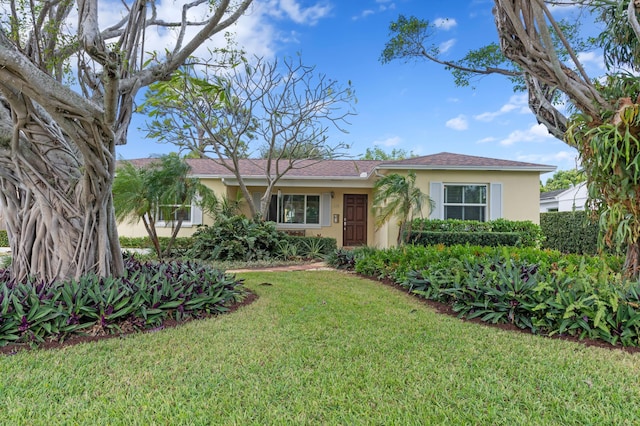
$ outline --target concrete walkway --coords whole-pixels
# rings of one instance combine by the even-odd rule
[[[228,273],[255,272],[274,272],[297,271],[302,271],[333,270],[334,268],[328,266],[323,262],[314,262],[312,263],[298,264],[282,266],[278,266],[259,268],[234,269],[225,271]]]

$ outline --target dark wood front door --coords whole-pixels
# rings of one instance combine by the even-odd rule
[[[367,218],[368,214],[367,203],[367,194],[344,194],[343,230],[343,246],[355,246],[367,244]]]

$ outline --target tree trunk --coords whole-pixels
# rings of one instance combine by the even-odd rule
[[[640,279],[640,241],[632,243],[627,246],[626,256],[623,270],[626,277],[630,279],[636,280]]]
[[[90,176],[86,170],[81,181],[101,185],[106,189],[95,195],[84,189],[72,191],[73,182],[63,182],[60,176],[50,176],[48,180],[57,181],[55,186],[49,189],[41,181],[30,179],[24,181],[19,188],[14,186],[5,179],[0,180],[3,188],[2,207],[5,212],[5,221],[11,247],[12,260],[11,269],[12,278],[22,282],[30,276],[51,284],[55,279],[78,278],[83,274],[96,273],[102,276],[121,275],[123,271],[123,262],[117,232],[110,191],[111,183],[109,179],[96,182],[95,176]],[[78,187],[84,186],[79,182],[74,183]]]
[[[14,134],[12,138],[0,137],[0,207],[3,211],[12,254],[11,275],[15,280],[22,281],[30,277],[49,284],[58,279],[78,278],[83,275],[93,273],[103,276],[123,274],[123,263],[112,200],[112,190],[115,148],[108,135],[92,144],[103,149],[77,151],[62,130],[53,123],[46,114],[37,115],[43,111],[34,108],[25,120],[14,120]],[[0,108],[0,120],[6,130],[7,110]]]

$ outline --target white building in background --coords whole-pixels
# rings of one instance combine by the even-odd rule
[[[545,192],[540,194],[540,212],[575,211],[585,210],[585,206],[587,201],[588,196],[586,182],[583,182],[568,189]]]

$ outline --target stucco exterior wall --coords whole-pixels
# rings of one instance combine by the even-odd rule
[[[128,219],[123,222],[118,224],[118,232],[120,236],[133,237],[146,237],[148,235],[142,221],[132,224],[130,224]],[[229,189],[218,179],[201,179],[201,183],[212,189],[219,198],[227,195]],[[197,229],[198,224],[183,224],[179,233],[179,237],[184,237],[191,236]],[[170,237],[172,230],[170,226],[158,226],[156,229],[159,237]],[[213,221],[211,217],[203,213],[202,218],[202,224],[212,225]]]
[[[534,171],[530,172],[449,170],[416,170],[416,183],[424,193],[429,194],[432,183],[437,182],[444,184],[487,184],[490,188],[492,184],[501,184],[501,218],[518,221],[527,220],[539,224],[539,172]],[[369,214],[367,222],[367,245],[382,248],[396,245],[398,230],[397,221],[393,219],[379,229],[375,231],[375,219],[371,213],[373,198],[373,188],[348,188],[333,186],[286,186],[284,184],[274,187],[274,195],[280,190],[282,194],[332,194],[330,201],[330,214],[328,226],[293,224],[278,224],[278,230],[304,230],[306,236],[318,236],[335,238],[339,247],[343,246],[344,194],[367,194],[367,210]],[[226,187],[221,180],[203,178],[202,182],[209,187],[219,196],[225,196],[235,200],[239,187]],[[118,229],[121,236],[139,237],[148,235],[141,222],[135,225],[125,223],[119,224]],[[190,236],[198,227],[186,225],[180,232],[179,236]],[[171,228],[158,228],[159,236],[170,236]],[[248,187],[250,194],[264,192],[264,187]],[[245,201],[241,208],[242,213],[249,216],[249,208]],[[204,214],[202,224],[212,224],[212,218]],[[382,172],[406,174],[404,170],[387,170]],[[424,218],[429,217],[428,207],[424,207]],[[492,217],[491,212],[487,212],[487,221]],[[367,183],[373,187],[373,178]],[[334,222],[335,214],[338,222]]]
[[[539,224],[539,172],[485,171],[469,171],[465,170],[455,171],[444,171],[418,170],[416,174],[416,184],[429,194],[430,182],[440,182],[444,184],[487,184],[498,183],[502,185],[502,212],[501,217],[509,220],[520,221],[529,221]],[[428,211],[423,212],[428,218]],[[487,218],[491,217],[490,211]]]
[[[369,188],[358,188],[322,187],[293,187],[275,186],[273,195],[277,194],[279,189],[282,195],[297,194],[315,195],[332,194],[330,198],[330,207],[329,226],[315,225],[291,224],[277,224],[277,229],[284,231],[289,231],[304,230],[306,236],[317,236],[335,238],[339,248],[343,245],[343,228],[344,210],[343,200],[345,194],[367,194],[367,211],[370,212],[372,207],[372,190]],[[367,239],[368,245],[373,245],[374,239],[374,223],[370,214],[367,221]],[[265,187],[248,187],[249,193],[262,193]],[[247,204],[245,202],[241,212],[249,217],[250,212]],[[337,223],[333,221],[337,218]],[[232,191],[237,190],[233,187]]]

